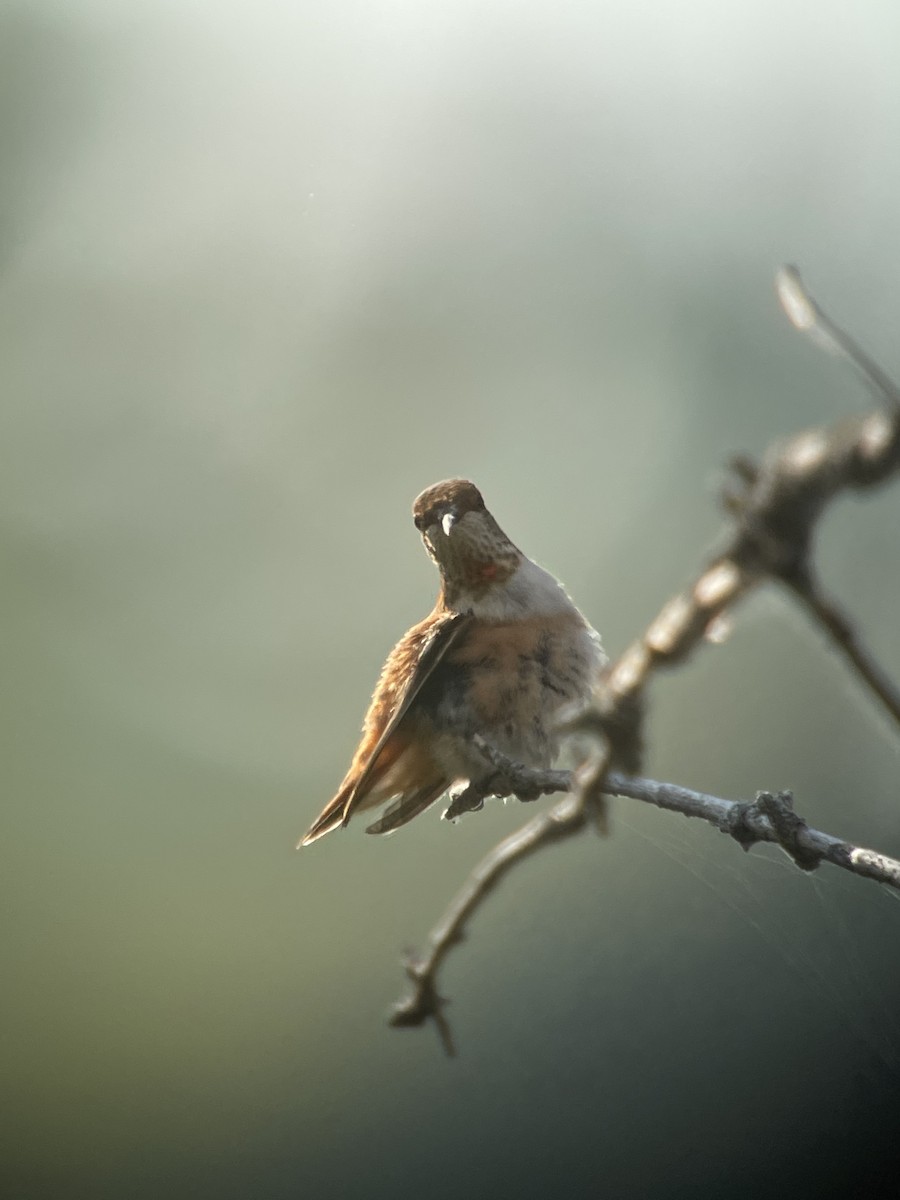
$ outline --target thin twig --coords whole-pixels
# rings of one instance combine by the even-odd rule
[[[896,724],[900,727],[900,693],[861,641],[861,637],[846,614],[835,602],[824,595],[818,583],[808,573],[801,579],[785,578],[784,584],[827,634],[835,647],[844,655],[856,674]]]
[[[792,265],[785,265],[776,273],[776,291],[785,313],[797,329],[809,333],[821,347],[844,358],[853,365],[885,404],[895,410],[900,410],[900,390],[894,382],[848,333],[834,323],[816,302],[803,283],[798,269]]]
[[[443,1007],[447,1001],[437,992],[436,975],[449,950],[463,940],[466,925],[472,915],[513,866],[545,846],[581,832],[587,821],[585,804],[576,796],[569,794],[546,812],[539,815],[495,846],[475,868],[429,936],[429,949],[423,957],[408,955],[404,965],[412,987],[408,995],[393,1006],[389,1024],[398,1027],[418,1026],[428,1019],[435,1019],[446,1052],[452,1057],[454,1049]]]

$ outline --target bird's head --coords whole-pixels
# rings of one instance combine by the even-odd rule
[[[421,533],[425,548],[440,570],[445,601],[452,607],[463,597],[479,598],[494,588],[505,584],[514,573],[523,559],[521,552],[514,546],[486,508],[479,490],[468,480],[456,478],[443,481],[426,488],[416,499],[413,506],[414,523]]]

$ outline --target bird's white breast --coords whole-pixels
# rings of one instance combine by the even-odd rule
[[[559,582],[535,563],[525,558],[507,582],[478,597],[458,597],[458,608],[471,612],[478,622],[446,660],[451,667],[463,671],[464,692],[448,695],[442,708],[443,722],[466,733],[479,732],[500,751],[529,766],[548,766],[558,749],[558,717],[565,706],[587,702],[598,673],[607,661],[598,634],[585,619]]]
[[[461,611],[470,611],[478,618],[489,621],[506,621],[521,618],[557,615],[578,610],[560,582],[533,561],[523,556],[522,560],[513,575],[501,586],[490,589],[487,593],[477,597],[460,594],[455,605]]]

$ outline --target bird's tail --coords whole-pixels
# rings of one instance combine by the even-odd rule
[[[388,834],[412,819],[431,805],[448,789],[448,780],[442,780],[437,783],[433,782],[414,791],[403,794],[391,804],[377,821],[367,827],[366,832],[372,834]]]
[[[447,790],[450,781],[443,779],[439,781],[433,780],[420,788],[400,794],[387,808],[381,817],[366,829],[368,833],[379,834],[390,833],[412,819],[431,805]],[[347,805],[354,793],[354,784],[344,784],[319,816],[298,844],[297,849],[311,844],[344,823],[347,810]],[[371,807],[372,801],[367,795],[366,802],[359,807]]]
[[[297,849],[311,844],[334,829],[339,827],[343,824],[346,805],[353,792],[353,785],[345,783],[326,806],[305,835],[297,845]]]

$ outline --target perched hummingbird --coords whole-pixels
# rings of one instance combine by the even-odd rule
[[[414,522],[440,574],[441,589],[432,613],[404,635],[388,656],[365,717],[362,738],[343,783],[299,844],[307,845],[350,820],[351,813],[390,802],[381,817],[367,828],[370,833],[390,833],[426,809],[454,784],[488,779],[493,770],[471,741],[475,733],[512,760],[534,768],[548,768],[558,753],[557,719],[563,706],[588,699],[596,675],[606,661],[599,637],[555,578],[524,555],[509,539],[486,508],[478,488],[466,479],[449,479],[426,488],[413,503]]]

